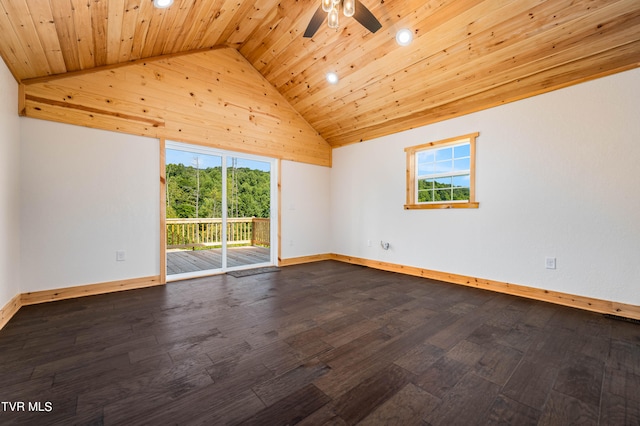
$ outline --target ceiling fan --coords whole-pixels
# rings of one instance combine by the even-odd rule
[[[374,33],[382,27],[380,23],[367,7],[362,4],[359,0],[321,0],[321,4],[313,16],[309,24],[304,33],[303,37],[310,38],[315,34],[326,17],[328,18],[328,24],[329,28],[338,28],[339,24],[339,14],[341,7],[345,17],[354,17],[357,21],[371,32]]]

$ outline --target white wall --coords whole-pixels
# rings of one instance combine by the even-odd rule
[[[633,287],[640,276],[640,227],[638,223],[640,174],[635,171],[640,155],[640,106],[640,70],[634,70],[507,105],[371,141],[333,150],[333,169],[282,160],[282,255],[283,259],[331,252],[524,285],[640,305],[640,293]],[[31,119],[15,117],[17,87],[6,68],[0,70],[0,89],[11,94],[0,102],[0,231],[9,236],[0,240],[0,307],[18,293],[155,275],[159,274],[158,144],[155,140]],[[477,210],[404,210],[405,166],[404,147],[478,131]],[[556,256],[559,269],[545,270],[544,257]],[[126,262],[115,262],[115,250],[127,250]],[[20,197],[21,233],[15,225],[19,215],[13,206]],[[380,239],[392,243],[389,252],[379,248]],[[18,174],[19,133],[23,135]]]
[[[156,140],[32,119],[22,118],[22,154],[21,158],[22,190],[22,292],[35,291],[155,275],[159,274],[158,144]],[[331,252],[331,237],[329,208],[330,168],[282,160],[282,259]],[[115,262],[115,250],[127,250],[126,262]]]
[[[20,164],[22,185],[21,212],[22,219],[21,238],[22,292],[26,292],[159,275],[159,141],[152,139],[26,118],[21,118],[22,147]],[[123,250],[127,253],[125,262],[116,262],[116,250]]]
[[[281,161],[281,242],[282,246],[281,251],[283,259],[319,254],[331,253],[330,191],[330,168],[288,161]]]
[[[342,254],[535,287],[632,304],[640,305],[640,188],[640,68],[499,107],[371,141],[334,150],[331,192],[333,251]],[[405,147],[477,131],[481,133],[477,141],[477,198],[481,208],[466,210],[402,210],[405,199]],[[544,269],[545,256],[557,257],[557,270]],[[379,240],[390,241],[391,250],[380,249]],[[367,246],[367,239],[374,241],[372,247]]]
[[[4,307],[13,297],[20,293],[20,237],[19,233],[20,221],[20,193],[19,168],[20,146],[20,133],[19,118],[17,112],[18,86],[4,62],[0,58],[0,220],[0,308]]]

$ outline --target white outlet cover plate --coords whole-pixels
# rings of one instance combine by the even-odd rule
[[[548,257],[546,258],[545,259],[545,267],[548,269],[556,269],[556,258],[552,257]]]

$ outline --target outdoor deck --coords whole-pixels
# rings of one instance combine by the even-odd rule
[[[222,266],[222,249],[197,250],[171,251],[167,252],[167,275],[172,275],[191,272],[214,269],[220,269]],[[270,248],[266,247],[252,246],[244,246],[242,247],[231,247],[227,249],[227,267],[232,267],[270,262]]]

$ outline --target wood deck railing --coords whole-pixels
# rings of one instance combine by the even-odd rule
[[[167,248],[190,248],[210,246],[222,246],[222,218],[177,219],[167,218],[166,225]],[[270,218],[227,218],[227,243],[235,245],[253,245],[270,246]]]

